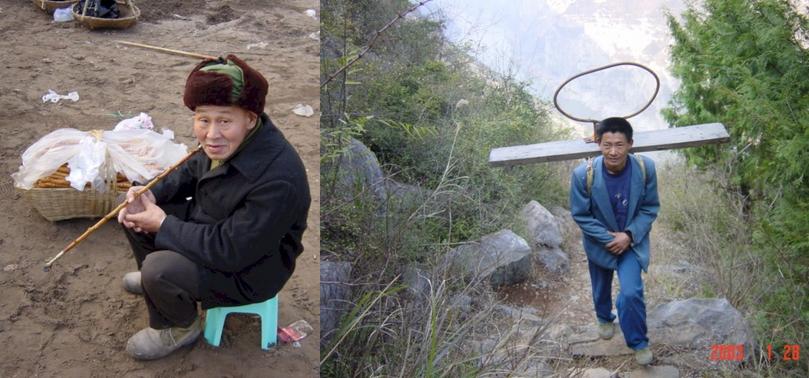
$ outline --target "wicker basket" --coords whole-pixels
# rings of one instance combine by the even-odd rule
[[[115,174],[110,174],[111,170],[107,169],[107,190],[103,193],[87,188],[83,191],[79,191],[73,188],[34,188],[26,190],[19,189],[36,210],[45,218],[50,221],[56,221],[77,218],[99,218],[104,216],[120,204],[118,196],[127,192],[117,190]]]
[[[134,5],[131,0],[116,1],[119,5],[120,17],[116,19],[100,18],[98,17],[84,16],[87,3],[85,1],[85,7],[80,8],[78,3],[72,6],[73,17],[80,23],[91,29],[125,29],[134,25],[141,14],[139,8]]]
[[[55,9],[65,8],[79,1],[79,0],[58,1],[38,0],[32,0],[35,5],[42,10],[48,13],[53,13]]]
[[[25,191],[25,195],[39,213],[49,221],[56,221],[77,218],[99,218],[104,216],[117,206],[117,196],[125,192],[109,191],[105,193],[101,193],[94,191],[78,191],[72,188],[62,189],[40,188],[33,188]]]

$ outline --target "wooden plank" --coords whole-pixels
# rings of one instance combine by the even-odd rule
[[[570,160],[599,155],[600,151],[596,143],[587,143],[580,139],[568,141],[558,141],[536,144],[497,148],[490,152],[489,163],[494,166],[510,166],[553,161]],[[710,144],[727,142],[730,138],[726,128],[720,123],[711,123],[658,130],[637,132],[633,136],[634,144],[631,152],[640,152],[692,147]]]

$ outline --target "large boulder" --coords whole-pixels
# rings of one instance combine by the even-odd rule
[[[327,183],[331,182],[333,175],[336,175],[334,193],[342,196],[350,201],[357,193],[368,193],[372,195],[374,200],[380,201],[386,199],[385,179],[377,158],[371,150],[361,142],[351,137],[348,144],[334,162],[323,165],[323,181]]]
[[[558,247],[542,247],[536,250],[536,259],[548,270],[555,273],[563,273],[569,270],[570,264],[570,259],[567,253],[566,253]]]
[[[560,247],[564,239],[561,229],[559,220],[549,211],[536,201],[531,201],[524,206],[520,214],[520,218],[527,234],[529,244],[535,253],[537,261],[541,264],[548,270],[555,273],[562,273],[568,271],[570,264],[570,258]]]
[[[652,347],[664,345],[678,352],[660,358],[665,363],[683,363],[689,366],[708,368],[715,363],[708,358],[712,345],[745,345],[745,357],[749,357],[753,350],[754,342],[752,331],[740,312],[735,309],[725,298],[715,299],[693,298],[669,302],[658,306],[648,313],[647,320],[648,336]],[[616,323],[616,335],[610,340],[599,340],[595,325],[585,327],[580,333],[571,337],[569,341],[569,352],[575,356],[603,356],[626,355],[634,353],[626,345],[620,329]],[[727,362],[733,364],[739,362]]]
[[[558,206],[556,206],[549,209],[557,221],[564,239],[578,242],[581,236],[581,231],[578,225],[573,218],[569,210]]]
[[[429,272],[427,272],[414,266],[407,266],[402,275],[402,282],[406,285],[408,292],[415,297],[430,296],[432,284]]]
[[[452,265],[460,269],[466,277],[470,278],[474,277],[488,282],[494,287],[519,283],[530,279],[533,273],[531,261],[532,252],[530,247],[525,240],[510,230],[502,230],[495,233],[482,237],[479,243],[471,243],[462,245],[450,251],[449,255]]]
[[[724,298],[715,299],[699,298],[689,298],[691,299],[668,302],[657,307],[648,314],[647,320],[650,338],[655,342],[664,343],[668,345],[682,346],[709,351],[712,344],[744,344],[747,351],[752,351],[754,341],[752,331],[740,312],[736,309]]]
[[[348,302],[350,295],[350,287],[349,283],[352,267],[350,263],[346,262],[321,261],[320,266],[320,310],[321,332],[321,344],[326,344],[339,324],[340,319],[350,306]]]
[[[533,200],[524,206],[520,213],[520,217],[526,229],[527,235],[532,248],[547,247],[557,247],[561,246],[563,239],[560,229],[559,223],[556,219],[553,214],[536,201]]]
[[[402,183],[387,177],[384,184],[384,203],[381,204],[381,210],[390,215],[402,215],[407,216],[420,207],[430,198],[431,191],[418,186]],[[425,205],[425,212],[432,212],[432,207]]]

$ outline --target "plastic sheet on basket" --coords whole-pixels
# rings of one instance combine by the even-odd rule
[[[88,132],[67,128],[56,130],[46,135],[28,148],[22,155],[22,165],[17,173],[11,174],[16,188],[31,189],[38,179],[52,174],[63,164],[67,162],[71,172],[67,179],[73,188],[82,191],[87,183],[91,183],[94,190],[102,192],[106,190],[104,180],[108,172],[122,172],[130,182],[144,182],[156,176],[187,154],[187,146],[173,141],[174,134],[169,130],[164,129],[162,134],[146,129],[138,129],[111,131],[96,130]]]

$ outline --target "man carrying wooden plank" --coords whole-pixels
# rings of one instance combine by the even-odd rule
[[[641,271],[648,270],[650,242],[649,233],[659,211],[656,172],[653,161],[644,157],[628,154],[633,145],[633,128],[626,119],[617,117],[604,119],[597,126],[595,138],[602,155],[576,167],[572,174],[570,192],[570,203],[571,215],[582,230],[584,249],[587,255],[595,311],[598,323],[599,336],[605,340],[613,337],[615,316],[612,312],[612,286],[613,274],[617,271],[620,287],[616,302],[619,322],[627,346],[635,351],[636,362],[643,365],[650,364],[653,358],[647,335],[646,312]]]

